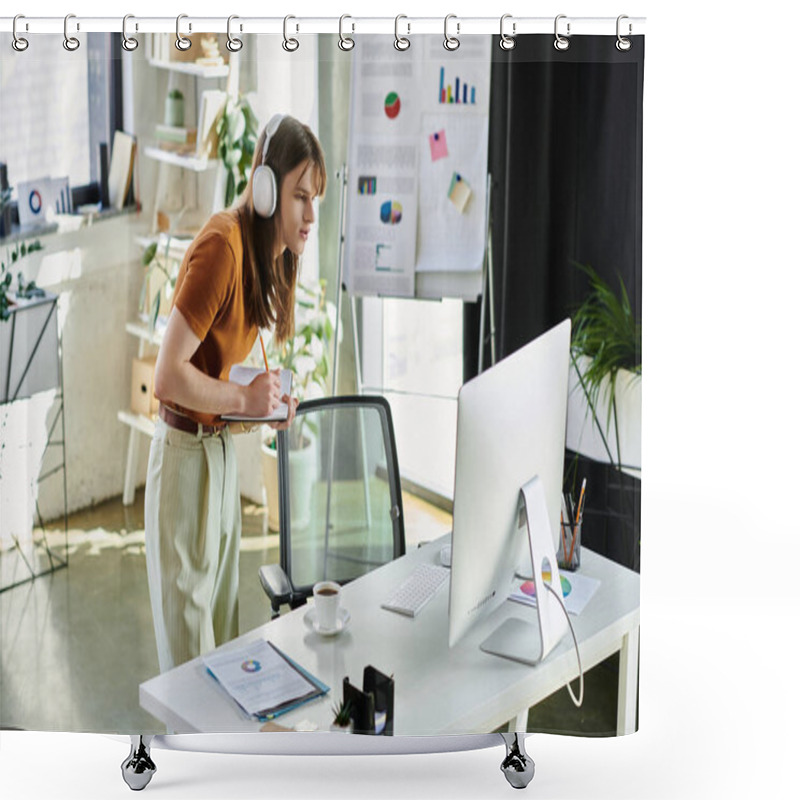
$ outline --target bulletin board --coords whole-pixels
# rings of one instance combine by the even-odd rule
[[[487,175],[491,37],[463,37],[457,51],[446,51],[439,36],[415,36],[411,48],[397,52],[391,35],[360,36],[353,51],[344,260],[344,283],[351,296],[375,296],[477,299],[482,289],[482,269],[486,244]]]

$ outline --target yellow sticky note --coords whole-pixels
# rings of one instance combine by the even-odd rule
[[[453,175],[448,193],[448,197],[455,206],[459,212],[463,214],[467,206],[472,195],[472,191],[465,179],[459,173],[453,173]]]

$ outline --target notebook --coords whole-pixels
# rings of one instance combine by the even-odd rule
[[[263,417],[257,417],[242,415],[222,415],[221,418],[226,421],[261,422],[278,422],[285,421],[288,417],[288,407],[286,403],[281,403],[271,415]],[[250,367],[242,365],[235,365],[230,369],[229,381],[245,386],[249,385],[258,374],[263,374],[264,370],[256,367]],[[293,372],[288,369],[281,369],[280,379],[281,383],[280,390],[282,395],[291,395],[293,378]]]

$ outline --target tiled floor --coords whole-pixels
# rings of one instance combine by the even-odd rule
[[[143,518],[143,490],[138,491],[134,505],[124,508],[119,497],[69,517],[69,567],[0,593],[0,727],[60,731],[126,732],[165,732],[162,724],[138,706],[138,684],[159,673],[145,568]],[[591,735],[611,735],[615,729],[617,668],[614,658],[592,670],[586,677],[586,699],[581,709],[574,709],[564,689],[531,711],[529,730],[581,731]],[[271,611],[256,575],[261,564],[278,561],[278,535],[263,535],[263,508],[244,502],[240,570],[240,631],[248,630],[268,620]],[[447,532],[452,525],[450,515],[404,494],[407,541],[409,548]],[[55,547],[63,543],[63,528],[49,537]]]

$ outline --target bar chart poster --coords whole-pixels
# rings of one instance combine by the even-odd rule
[[[445,51],[438,36],[420,36],[408,51],[396,51],[391,36],[371,35],[360,37],[352,58],[347,203],[344,256],[344,282],[351,295],[410,297],[419,296],[475,298],[475,274],[480,275],[484,256],[491,42],[489,37],[464,38],[458,51]],[[433,296],[426,293],[426,275],[440,274]],[[468,287],[458,278],[469,274]]]
[[[476,105],[476,87],[457,75],[453,81],[448,76],[446,79],[446,71],[444,65],[440,68],[438,100],[439,105],[453,103],[464,105]]]

